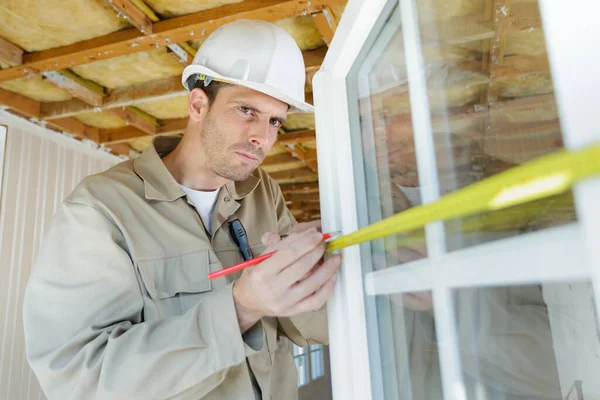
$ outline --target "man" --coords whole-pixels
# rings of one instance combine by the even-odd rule
[[[296,224],[276,183],[257,167],[274,143],[289,111],[312,111],[312,107],[304,102],[304,64],[296,43],[284,30],[268,22],[240,21],[219,28],[206,41],[181,79],[189,92],[189,122],[182,139],[159,137],[141,157],[118,165],[101,174],[86,178],[60,207],[44,242],[28,285],[24,307],[24,320],[28,359],[47,396],[52,399],[288,399],[297,398],[297,375],[293,359],[279,337],[286,336],[299,345],[327,341],[325,303],[332,294],[341,258],[335,255],[323,261],[324,249],[318,223]],[[233,239],[226,219],[234,214],[244,224],[253,255],[277,249],[275,256],[247,270],[211,281],[207,274],[243,260]]]

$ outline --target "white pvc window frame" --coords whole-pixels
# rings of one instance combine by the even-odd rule
[[[4,125],[0,125],[0,200],[2,197],[3,186],[4,168],[5,156],[6,148],[6,144],[8,132],[8,128]]]
[[[591,279],[596,294],[600,293],[600,216],[600,177],[577,184],[574,189],[578,218],[576,223],[498,241],[446,254],[442,223],[426,225],[428,259],[372,273],[368,264],[371,249],[367,246],[353,246],[343,250],[344,261],[334,296],[328,304],[331,369],[334,399],[381,399],[384,391],[380,366],[370,362],[379,345],[372,315],[376,314],[373,295],[426,290],[433,290],[437,335],[440,340],[457,343],[451,291],[457,287],[501,285]],[[316,121],[322,217],[324,231],[340,230],[345,233],[358,229],[368,211],[364,198],[365,184],[362,175],[362,159],[355,142],[361,140],[355,118],[357,95],[355,68],[381,30],[394,3],[400,6],[419,175],[430,183],[422,188],[421,197],[424,203],[435,201],[440,196],[425,80],[419,72],[422,62],[419,31],[414,0],[350,0],[323,65],[313,80]],[[597,111],[597,94],[600,88],[600,53],[589,50],[596,47],[595,38],[600,37],[600,25],[596,22],[600,11],[600,3],[583,0],[539,0],[549,58],[565,146],[574,150],[600,141],[600,115]],[[444,397],[448,399],[465,399],[457,346],[442,346],[440,360]],[[520,257],[518,263],[507,255],[518,248]],[[600,295],[595,295],[596,307],[600,310]],[[544,268],[523,268],[528,265],[544,265]]]

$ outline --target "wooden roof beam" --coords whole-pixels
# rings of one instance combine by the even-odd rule
[[[110,90],[105,89],[106,94],[101,105],[97,107],[76,99],[66,101],[42,103],[42,118],[47,119],[62,118],[72,116],[97,110],[106,110],[119,107],[135,105],[137,103],[158,101],[181,96],[187,95],[187,91],[182,87],[180,75],[155,81],[142,83]],[[304,51],[305,61],[308,65],[306,70],[307,76],[307,83],[311,81],[314,74],[322,62],[326,52],[326,47],[316,50]],[[312,103],[312,95],[307,93],[307,102]]]
[[[162,120],[158,121],[158,125],[155,133],[150,134],[133,126],[127,126],[122,128],[106,129],[100,129],[100,134],[99,143],[109,146],[116,143],[123,143],[135,139],[160,135],[170,135],[184,132],[189,118],[182,118],[180,119],[176,119]]]
[[[334,15],[329,7],[326,7],[320,12],[312,15],[314,23],[328,47],[331,43],[333,39],[338,24],[336,20]]]
[[[44,124],[47,127],[54,130],[70,133],[81,139],[87,139],[93,141],[97,143],[99,140],[99,128],[95,127],[89,126],[74,118],[64,118],[62,119],[58,119],[51,121],[45,121]]]
[[[130,0],[107,0],[108,3],[114,8],[117,13],[126,19],[142,33],[148,35],[153,33],[153,20],[136,5]],[[158,21],[158,17],[152,12],[152,14],[157,19],[154,21]]]
[[[157,119],[149,114],[133,106],[110,109],[109,111],[113,114],[124,120],[127,124],[136,128],[149,135],[158,134],[159,124]]]
[[[296,131],[288,133],[283,134],[279,134],[277,140],[278,143],[284,145],[298,144],[303,142],[312,141],[316,139],[314,130],[303,130],[301,131]]]
[[[0,82],[49,71],[64,69],[86,64],[99,60],[108,59],[124,55],[153,49],[157,46],[167,46],[168,44],[184,42],[195,38],[203,34],[208,35],[220,26],[238,19],[260,19],[270,21],[275,21],[307,13],[315,13],[323,10],[325,6],[333,6],[345,4],[347,0],[313,0],[309,2],[302,0],[247,0],[245,1],[158,22],[153,25],[153,35],[142,35],[134,28],[116,32],[103,36],[56,48],[25,54],[22,65],[0,70]]]
[[[21,114],[29,118],[34,118],[39,119],[41,115],[41,104],[37,101],[24,96],[17,93],[0,88],[0,105],[13,109],[17,111]]]
[[[296,183],[298,184],[279,185],[284,195],[291,193],[310,193],[319,192],[319,183]]]
[[[316,173],[305,167],[296,169],[273,172],[269,174],[272,178],[281,183],[285,182],[290,183],[301,181],[317,181],[318,177]]]
[[[46,79],[61,88],[66,90],[75,97],[94,107],[100,106],[103,104],[104,92],[104,88],[97,84],[81,77],[69,70],[62,70],[58,71],[52,71],[44,72],[43,75]]]
[[[23,57],[24,51],[18,46],[12,43],[7,40],[0,37],[0,61],[12,67],[18,66],[23,63]]]

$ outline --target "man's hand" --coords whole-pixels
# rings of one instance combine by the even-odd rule
[[[322,229],[321,220],[313,220],[315,221],[306,222],[295,224],[292,228],[290,232],[290,234],[296,233],[300,233],[310,229],[317,229],[317,231],[322,232]]]
[[[272,257],[253,267],[245,269],[241,276],[234,284],[233,295],[241,331],[244,332],[260,319],[265,316],[283,317],[296,315],[303,312],[320,309],[332,295],[341,261],[341,255],[334,255],[323,261],[326,246],[322,241],[322,234],[314,226],[298,233],[293,233],[282,241],[276,233],[266,233],[263,239],[267,248],[265,252],[277,251]]]

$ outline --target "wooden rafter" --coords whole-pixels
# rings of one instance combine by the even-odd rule
[[[318,183],[299,183],[295,184],[279,185],[285,196],[291,193],[313,193],[319,191],[319,187]]]
[[[131,53],[149,50],[159,46],[188,41],[210,33],[223,24],[239,19],[260,19],[270,21],[275,21],[307,13],[315,13],[321,11],[327,5],[331,6],[345,4],[345,0],[313,0],[309,2],[302,0],[247,0],[242,2],[158,22],[153,25],[153,35],[143,35],[135,28],[124,30],[100,37],[57,48],[25,54],[23,65],[0,70],[0,82],[16,79],[31,74],[38,74],[44,71],[50,71],[69,68],[90,63],[99,60],[108,59]]]
[[[118,13],[124,17],[143,34],[152,34],[153,30],[153,20],[147,15],[130,0],[106,0]]]
[[[318,180],[317,174],[309,169],[305,167],[297,169],[273,172],[269,174],[271,177],[281,183],[291,183],[301,181],[313,182]]]
[[[183,132],[187,124],[188,118],[182,118],[180,119],[171,119],[158,121],[159,125],[155,128],[155,133],[150,134],[134,126],[127,126],[122,128],[104,129],[100,129],[99,143],[107,145],[111,145],[117,143],[123,143],[135,139],[158,135],[170,135]]]
[[[41,107],[40,102],[21,95],[17,93],[0,88],[0,105],[2,105],[15,110],[28,118],[34,118],[39,119],[41,114]]]
[[[99,109],[104,110],[132,105],[142,102],[152,102],[187,95],[187,91],[182,87],[180,75],[175,77],[137,84],[125,87],[109,90],[105,89],[106,95]],[[59,102],[42,103],[42,119],[62,118],[98,110],[98,107],[76,99]],[[307,70],[307,82],[311,79],[310,75],[314,73],[320,66],[324,58],[327,49],[324,47],[314,50],[304,51],[303,53]],[[307,102],[312,103],[311,95],[307,94]]]
[[[277,143],[284,145],[297,144],[304,142],[311,141],[315,140],[315,130],[301,130],[303,131],[297,131],[278,135]]]
[[[313,14],[313,21],[316,27],[319,31],[323,39],[329,47],[333,38],[338,25],[334,15],[329,7],[325,7],[321,12]]]
[[[102,106],[104,95],[104,88],[97,84],[81,77],[69,70],[61,70],[59,71],[52,71],[44,72],[43,75],[46,79],[61,88],[66,90],[75,97],[94,107]]]
[[[14,67],[23,64],[23,57],[24,51],[18,46],[12,43],[7,40],[0,37],[0,61],[12,67]]]
[[[153,10],[144,3],[143,0],[107,0],[114,8],[118,16],[122,16],[128,20],[144,35],[151,35],[153,32],[153,24],[160,20]],[[187,65],[193,60],[193,54],[188,49],[191,47],[173,43],[167,44],[168,52],[177,61]]]
[[[103,110],[128,106],[141,102],[149,102],[163,100],[174,97],[186,95],[187,91],[182,87],[180,76],[118,88],[108,92],[100,108]],[[42,103],[42,118],[46,119],[61,118],[89,112],[96,108],[84,102],[75,99],[61,102]]]
[[[116,108],[110,110],[111,113],[126,121],[126,123],[144,132],[149,135],[157,134],[159,125],[157,119],[149,114],[137,108],[130,106],[126,107]]]
[[[44,122],[45,126],[52,129],[73,134],[77,137],[81,139],[87,139],[93,141],[97,143],[99,139],[99,129],[96,127],[89,126],[74,118],[65,118],[61,119],[57,119],[52,121],[48,121]]]

